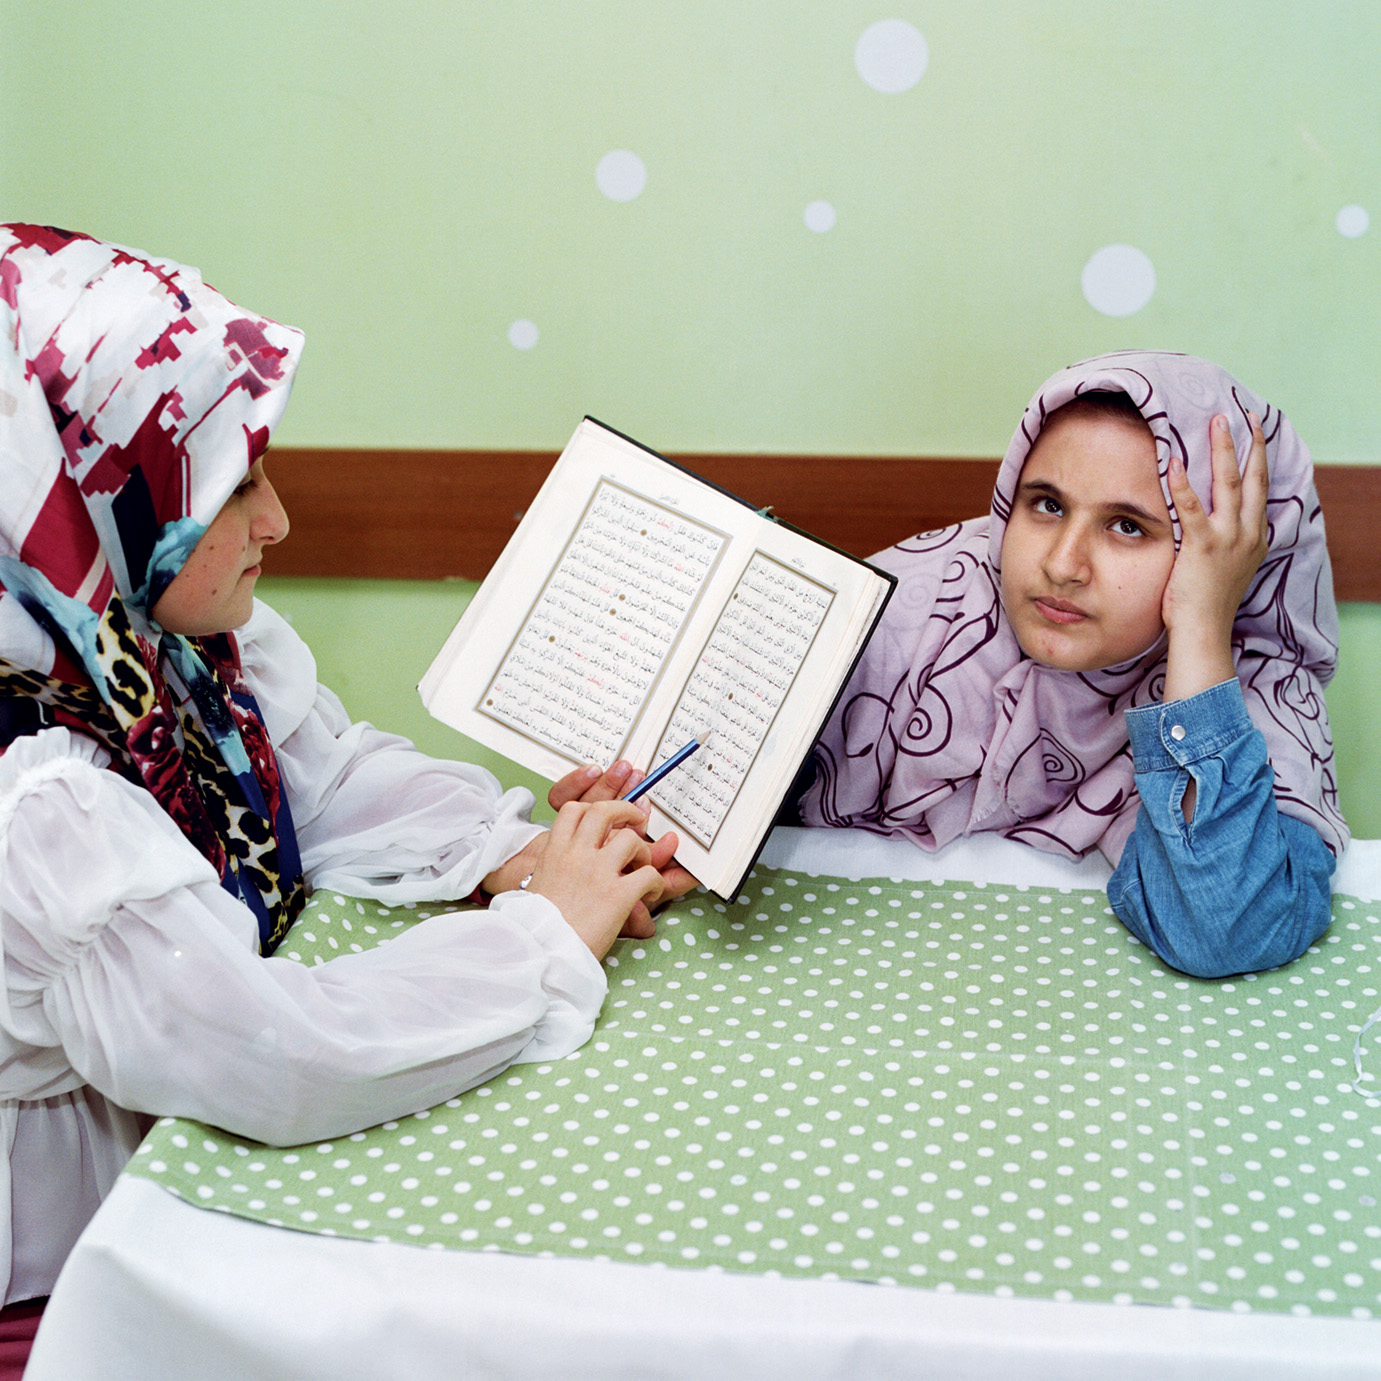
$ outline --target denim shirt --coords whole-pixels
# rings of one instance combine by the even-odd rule
[[[1327,928],[1331,918],[1330,882],[1336,859],[1310,825],[1278,812],[1264,736],[1250,723],[1239,682],[1233,678],[1186,699],[1129,710],[1125,714],[1141,803],[1136,824],[1108,886],[1109,904],[1130,931],[1173,967],[1194,976],[1215,977],[1266,969],[1295,959]],[[1181,803],[1191,774],[1198,786],[1192,821],[1185,822]]]

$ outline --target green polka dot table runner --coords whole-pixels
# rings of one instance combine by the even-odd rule
[[[830,879],[758,868],[733,906],[692,895],[661,916],[655,940],[619,942],[607,962],[610,993],[592,1041],[563,1061],[515,1067],[441,1106],[330,1142],[276,1150],[185,1120],[160,1121],[129,1167],[194,1204],[299,1231],[446,1248],[493,1250],[862,1280],[996,1294],[1372,1317],[1381,1311],[1381,1103],[1354,1092],[1353,1044],[1377,997],[1381,907],[1336,896],[1333,929],[1290,967],[1224,982],[1191,980],[1165,968],[1118,924],[1098,892]],[[312,965],[378,944],[445,907],[392,908],[319,893],[279,951]],[[1381,1066],[1376,1028],[1363,1042],[1369,1064]]]

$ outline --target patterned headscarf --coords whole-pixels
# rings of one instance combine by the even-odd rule
[[[50,227],[0,225],[0,747],[54,724],[94,738],[111,753],[113,769],[146,788],[258,919],[262,952],[271,953],[306,900],[295,833],[262,715],[241,674],[237,644],[229,634],[189,639],[161,629],[150,613],[217,513],[263,451],[285,407],[301,348],[301,333],[240,310],[202,282],[197,270]]]
[[[1314,489],[1310,454],[1288,421],[1217,366],[1194,357],[1160,352],[1125,352],[1091,359],[1062,370],[1045,383],[1028,406],[1001,466],[989,516],[906,540],[872,559],[899,576],[900,583],[816,750],[817,776],[801,805],[805,822],[901,834],[932,850],[962,835],[986,829],[1073,858],[1097,845],[1115,862],[1134,826],[1138,803],[1123,710],[1160,700],[1166,671],[1166,635],[1138,658],[1100,671],[1076,672],[1048,668],[1025,657],[1001,607],[1000,564],[1003,538],[1023,464],[1051,412],[1085,392],[1104,391],[1128,394],[1151,429],[1177,549],[1181,530],[1166,476],[1171,454],[1182,457],[1195,492],[1207,503],[1211,492],[1210,418],[1226,414],[1239,458],[1250,449],[1249,409],[1262,418],[1270,473],[1268,552],[1239,607],[1232,635],[1233,657],[1251,718],[1266,738],[1280,811],[1311,824],[1336,855],[1349,835],[1338,808],[1332,746],[1323,691],[1337,664],[1337,619],[1321,511]]]

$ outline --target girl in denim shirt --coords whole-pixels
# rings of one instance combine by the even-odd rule
[[[801,805],[805,822],[903,834],[929,850],[976,831],[991,831],[1075,858],[1098,846],[1116,868],[1107,890],[1112,908],[1134,934],[1174,967],[1205,978],[1271,967],[1298,956],[1329,925],[1331,873],[1349,835],[1339,809],[1323,689],[1336,667],[1338,623],[1310,455],[1286,419],[1209,361],[1162,352],[1126,352],[1081,362],[1054,375],[1032,399],[1003,461],[989,516],[901,543],[872,559],[901,578],[898,589],[816,751],[817,774]]]

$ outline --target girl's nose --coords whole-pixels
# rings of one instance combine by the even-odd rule
[[[1044,565],[1046,575],[1056,584],[1086,584],[1090,574],[1087,536],[1072,524],[1062,528],[1047,550]]]
[[[265,546],[280,542],[288,535],[290,524],[286,512],[271,483],[266,478],[255,488],[256,506],[251,534]]]

